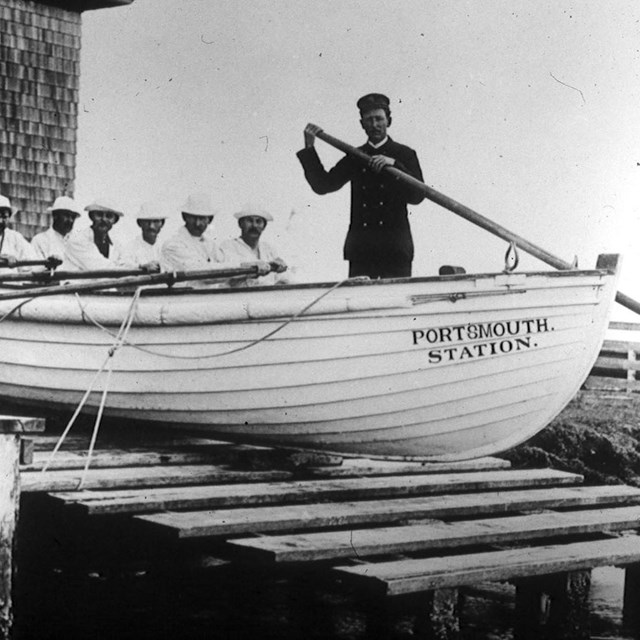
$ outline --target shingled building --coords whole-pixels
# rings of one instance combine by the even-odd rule
[[[75,174],[81,35],[81,15],[83,11],[130,4],[134,0],[53,0],[49,1],[1,0],[0,8],[0,193],[9,197],[19,210],[13,221],[13,227],[29,238],[50,224],[46,209],[58,195],[73,195]]]

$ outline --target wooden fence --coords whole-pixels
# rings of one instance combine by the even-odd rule
[[[585,385],[588,388],[608,388],[623,389],[629,392],[640,392],[640,350],[640,323],[611,322],[609,326],[609,335],[613,332],[619,333],[624,332],[629,336],[622,335],[624,339],[605,339],[602,349]]]

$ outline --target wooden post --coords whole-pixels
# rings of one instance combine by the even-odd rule
[[[625,575],[623,603],[623,623],[626,628],[637,631],[640,627],[640,563],[626,566]]]
[[[516,586],[516,620],[514,634],[515,640],[589,640],[589,616],[588,599],[591,580],[591,570],[581,570],[519,580]]]
[[[628,363],[627,376],[627,392],[630,393],[635,389],[636,374],[635,370],[633,367],[636,361],[636,353],[634,349],[630,349],[628,352],[627,365]]]
[[[19,472],[20,438],[21,433],[44,430],[44,420],[29,418],[19,418],[0,416],[0,640],[7,640],[12,637],[13,615],[12,588],[15,574],[14,551],[16,544],[16,530],[19,512],[20,480]]]
[[[416,619],[415,635],[422,640],[457,640],[460,636],[459,607],[459,595],[457,589],[449,588],[443,588],[426,593],[427,600],[424,607],[420,610]]]

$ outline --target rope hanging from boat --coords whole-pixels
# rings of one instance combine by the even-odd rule
[[[7,319],[17,311],[23,306],[28,303],[32,301],[34,299],[33,297],[22,301],[6,313],[1,317],[0,318],[0,323]]]
[[[285,321],[280,325],[260,338],[241,346],[224,352],[209,355],[197,356],[184,356],[159,353],[151,349],[126,341],[122,344],[137,350],[151,355],[170,359],[185,360],[204,360],[228,355],[249,349],[272,337],[305,313],[325,297],[348,282],[359,281],[364,278],[359,276],[354,278],[347,278],[338,282],[313,300],[303,308]],[[98,328],[105,332],[110,336],[115,337],[113,332],[93,318],[82,305],[80,298],[76,293],[83,316]]]
[[[87,460],[77,488],[79,491],[83,486],[89,469],[103,414],[112,374],[114,357],[117,352],[126,342],[126,337],[132,324],[142,288],[140,286],[135,292],[127,312],[122,322],[114,343],[109,349],[106,358],[95,374],[74,413],[57,442],[49,458],[41,471],[46,473],[90,395],[100,375],[107,369],[107,375],[87,454]]]

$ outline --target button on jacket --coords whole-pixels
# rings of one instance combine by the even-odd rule
[[[348,155],[342,159],[329,171],[325,170],[314,147],[300,150],[297,155],[303,167],[306,179],[315,193],[324,194],[337,191],[348,182],[351,181],[351,220],[344,247],[344,259],[350,261],[366,261],[377,255],[389,261],[411,261],[415,253],[408,219],[407,204],[419,204],[425,197],[420,190],[404,183],[384,170],[378,174],[364,166],[360,160]],[[416,153],[413,149],[387,138],[386,142],[377,149],[366,143],[358,149],[370,155],[384,155],[394,159],[396,168],[422,181],[422,173]]]

